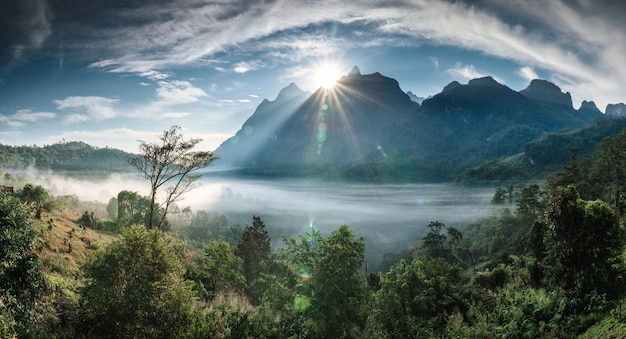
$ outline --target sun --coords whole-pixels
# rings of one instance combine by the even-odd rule
[[[318,64],[314,67],[313,72],[315,78],[315,82],[317,86],[323,87],[325,89],[332,89],[341,76],[341,72],[339,67],[337,64],[330,62],[326,62]]]

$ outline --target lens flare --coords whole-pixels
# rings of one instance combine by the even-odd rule
[[[324,63],[317,66],[315,70],[316,83],[320,86],[326,89],[332,89],[335,85],[341,75],[341,72],[337,66],[331,63]]]

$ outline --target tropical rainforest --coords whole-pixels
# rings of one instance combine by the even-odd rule
[[[53,196],[45,187],[28,183],[27,178],[5,172],[0,197],[0,337],[10,338],[141,338],[418,338],[441,337],[579,338],[620,337],[626,331],[624,306],[626,261],[624,223],[626,180],[626,131],[601,140],[587,157],[582,157],[575,145],[569,148],[569,163],[538,183],[506,184],[494,191],[492,203],[498,212],[460,227],[451,227],[436,219],[425,225],[426,233],[409,247],[394,253],[381,253],[384,259],[378,268],[370,269],[365,260],[366,240],[354,234],[349,225],[339,225],[327,235],[313,228],[299,238],[282,236],[281,246],[274,246],[262,216],[249,216],[249,224],[232,224],[220,213],[171,209],[169,213],[136,192],[122,191],[105,206],[82,201],[74,196]],[[159,227],[148,227],[155,216],[164,220]]]

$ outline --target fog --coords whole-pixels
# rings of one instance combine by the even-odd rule
[[[295,237],[309,231],[312,226],[326,235],[342,224],[348,224],[355,235],[364,237],[368,247],[368,259],[376,266],[384,252],[398,252],[423,236],[426,225],[432,221],[440,221],[448,226],[461,227],[474,219],[492,213],[494,208],[490,203],[495,187],[461,187],[451,184],[371,184],[308,180],[250,180],[219,177],[205,177],[202,186],[189,194],[189,203],[193,202],[192,208],[218,212],[233,216],[244,216],[249,224],[253,214],[262,217],[274,241],[280,241],[280,234]]]
[[[16,189],[20,189],[26,184],[40,185],[46,189],[50,194],[54,196],[75,195],[85,201],[95,201],[103,203],[107,203],[112,197],[117,197],[118,193],[123,190],[135,191],[147,196],[149,189],[148,182],[133,174],[126,174],[114,173],[107,176],[97,177],[74,173],[70,174],[66,174],[50,171],[42,171],[31,168],[23,170],[9,169],[0,169],[0,173],[6,174],[10,174],[12,178],[10,181],[4,176],[0,181],[5,185],[15,185]]]
[[[449,226],[461,228],[471,220],[492,213],[493,207],[490,203],[495,187],[461,187],[451,184],[372,184],[309,180],[255,180],[206,175],[201,180],[201,186],[185,195],[185,199],[177,203],[181,207],[190,207],[193,211],[204,210],[211,213],[226,215],[230,224],[250,225],[253,214],[263,219],[275,245],[282,246],[281,235],[297,237],[314,227],[327,235],[343,223],[349,225],[356,236],[364,237],[367,247],[367,258],[375,266],[385,252],[398,252],[423,236],[426,225],[432,221],[439,221]],[[17,178],[23,176],[19,181],[43,186],[53,195],[76,195],[82,200],[106,203],[123,190],[136,191],[143,195],[148,195],[149,182],[132,174],[113,174],[106,177],[92,178],[62,175],[49,172],[44,173],[31,170],[18,172],[3,170]]]

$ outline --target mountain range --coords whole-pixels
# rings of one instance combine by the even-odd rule
[[[403,91],[397,81],[378,73],[362,75],[356,65],[350,73],[340,79],[332,89],[319,88],[315,93],[305,92],[292,83],[281,91],[274,101],[264,100],[236,134],[221,144],[214,152],[221,158],[220,165],[236,167],[242,173],[253,175],[288,176],[309,176],[362,179],[388,181],[450,181],[487,161],[509,157],[524,152],[528,143],[547,134],[579,128],[605,116],[592,101],[585,101],[578,110],[573,108],[570,94],[562,92],[559,87],[545,80],[534,80],[522,91],[515,91],[489,77],[474,79],[465,84],[454,81],[444,87],[440,93],[425,99]],[[616,116],[626,114],[623,104],[607,106],[607,113]]]

